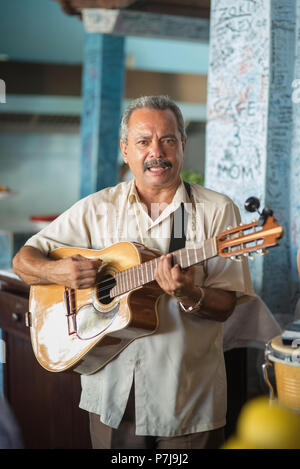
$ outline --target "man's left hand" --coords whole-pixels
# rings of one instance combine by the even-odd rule
[[[193,304],[199,299],[201,294],[199,290],[195,285],[195,267],[190,267],[186,269],[182,270],[178,264],[172,266],[172,254],[168,254],[164,256],[161,256],[155,274],[155,278],[160,287],[168,294],[174,297],[186,305]]]

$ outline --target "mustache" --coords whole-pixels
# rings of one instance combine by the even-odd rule
[[[162,159],[156,159],[144,163],[144,170],[146,170],[154,166],[166,167],[171,168],[172,166],[172,165],[169,161]]]

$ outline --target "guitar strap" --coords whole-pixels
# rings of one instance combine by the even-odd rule
[[[182,202],[178,209],[174,212],[172,228],[170,243],[169,248],[169,253],[174,251],[185,247],[186,239],[186,231],[188,220],[188,214],[184,207],[184,203]],[[189,199],[191,195],[191,191],[190,184],[184,181],[185,188],[189,197]]]

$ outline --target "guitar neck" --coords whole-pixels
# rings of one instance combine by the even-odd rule
[[[111,298],[115,297],[151,282],[155,280],[154,276],[160,257],[158,257],[151,260],[128,269],[117,273],[115,276],[116,285],[111,289],[110,294]],[[196,245],[191,248],[185,248],[172,252],[173,260],[173,264],[179,264],[183,269],[200,263],[217,255],[216,238],[212,238],[207,240],[206,240],[199,246]]]

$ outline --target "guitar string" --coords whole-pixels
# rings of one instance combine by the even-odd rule
[[[137,211],[138,209],[141,210],[145,211],[145,208],[143,208],[142,203],[138,201],[136,201],[133,205],[136,224],[138,231],[139,238],[136,242],[140,242],[144,245],[146,245],[144,238],[143,233]],[[131,281],[130,282],[129,272],[135,268],[141,267],[142,264],[139,264],[138,265],[126,270],[125,273],[129,282],[129,286]],[[149,264],[149,267],[152,261],[156,262],[158,258],[156,258],[144,263],[142,265]],[[97,287],[97,293],[103,290],[105,288],[99,289]],[[149,221],[151,217],[147,214],[148,218],[147,222],[149,225]],[[105,296],[102,298],[110,297],[110,294]],[[119,272],[115,275],[121,274],[121,272]],[[147,283],[149,282],[142,282],[142,284]],[[146,278],[147,277],[147,273],[145,273]],[[140,205],[140,207],[137,206]]]
[[[102,292],[103,291],[107,291],[108,289],[110,290],[116,286],[116,282],[115,277],[107,279],[103,279],[94,285],[97,286],[96,291],[97,294]],[[110,293],[109,294],[98,297],[100,301],[107,298],[111,298]],[[75,290],[73,289],[72,288],[71,292],[74,297],[75,297]],[[127,272],[135,267],[137,267],[139,266],[134,266],[134,267],[126,270],[126,274],[127,276]],[[122,272],[118,272],[116,275],[120,274]]]
[[[104,279],[96,283],[95,286],[97,286],[96,291],[97,294],[105,291],[110,290],[116,286],[117,282],[115,279],[116,276],[121,276],[119,275],[123,272],[122,271],[116,273],[115,277]],[[100,296],[97,298],[101,301],[107,298],[112,298],[109,293],[109,294]],[[124,271],[126,276],[128,272],[128,271],[141,266],[141,264],[138,265]],[[157,261],[157,258],[151,260],[144,263],[145,264],[149,264],[149,266],[151,262],[153,262]],[[74,297],[75,297],[75,290],[72,289],[71,292]],[[129,282],[130,284],[130,280],[128,277]],[[186,255],[185,252],[184,255]],[[131,289],[130,287],[129,290]]]
[[[144,238],[142,232],[137,214],[137,204],[134,204],[134,210],[135,218],[137,226],[140,239],[139,241],[143,244],[145,244]],[[118,272],[115,276],[114,280],[115,284],[111,286],[110,290],[115,287],[118,284],[118,277],[122,278],[121,277],[121,272]],[[109,286],[104,286],[96,289],[97,294],[104,290],[105,290],[110,287]],[[110,292],[108,293],[110,294],[99,297],[100,302],[103,299],[110,297],[111,299]],[[98,285],[103,284],[105,281],[102,281],[95,285]],[[133,268],[127,269],[127,272],[132,269],[134,269],[134,267],[138,267],[139,266],[134,266]],[[107,279],[106,281],[110,282],[113,280],[111,279]],[[128,275],[128,273],[125,273],[125,275]],[[140,209],[142,210],[142,206]],[[116,276],[117,278],[115,281]]]
[[[118,272],[115,277],[107,279],[104,279],[94,285],[96,286],[101,285],[101,286],[96,288],[96,292],[99,293],[108,289],[112,289],[116,286],[117,282],[114,278],[118,275],[119,277],[122,272]],[[123,271],[127,277],[130,286],[130,278],[128,277],[128,273],[129,271],[133,271],[134,268],[139,267],[142,265],[140,264],[138,265],[133,267],[124,271]],[[157,260],[157,258],[151,260],[144,263],[143,265],[147,264],[154,263],[154,265]],[[110,297],[110,293],[109,295],[105,295],[99,298],[100,299]],[[128,289],[130,290],[133,288],[131,287]],[[186,255],[184,252],[184,256]],[[107,283],[107,285],[104,284]]]
[[[99,288],[99,287],[96,288],[96,292],[99,293],[108,289],[110,290],[116,286],[117,284],[117,280],[116,282],[115,277],[119,276],[122,272],[117,272],[114,278],[104,279],[94,285],[102,285],[106,283],[108,283],[109,284]],[[136,207],[134,207],[134,210],[140,237],[142,242],[144,241],[139,223],[138,222],[138,218],[136,212]],[[98,298],[100,301],[106,298],[111,298],[110,293],[107,295],[105,295]],[[138,265],[124,271],[126,276],[128,271],[132,270],[137,267],[141,267],[141,264],[138,264]],[[157,258],[156,258],[143,264],[149,264],[153,261],[157,261]],[[74,297],[75,295],[75,290],[72,289],[71,292]],[[110,284],[113,280],[113,284],[111,286]],[[129,280],[129,285],[130,283],[130,278]]]
[[[104,279],[96,283],[97,289],[96,287],[96,292],[97,294],[108,290],[109,288],[109,293],[98,297],[99,301],[103,301],[104,299],[109,298],[113,299],[110,294],[110,290],[116,286],[116,282],[115,277],[111,277],[113,278]],[[141,266],[141,264],[138,264],[138,265],[124,271],[123,271],[127,276],[127,272],[130,270]],[[149,263],[157,261],[157,258],[155,258],[143,264],[149,264]],[[75,297],[75,290],[73,289],[72,288],[71,293],[74,300]],[[122,272],[122,271],[116,273],[116,277],[117,275],[119,276]],[[188,257],[188,256],[184,251],[183,255]],[[128,278],[129,282],[130,284],[130,278]],[[124,293],[127,291],[125,289]],[[149,282],[145,282],[143,283],[147,283]],[[129,288],[129,290],[133,288]],[[172,254],[175,255],[175,253]]]
[[[115,278],[103,280],[95,284],[98,285],[102,285],[107,282],[112,282],[110,281],[114,280],[114,284],[110,287],[109,284],[99,288],[99,287],[96,288],[96,292],[97,294],[108,289],[110,290],[116,286],[118,281]],[[141,227],[139,222],[139,218],[137,212],[137,203],[135,203],[134,206],[134,211],[136,223],[138,230],[140,241],[145,246],[145,242]],[[110,291],[108,295],[101,296],[97,298],[100,300],[100,301],[107,298],[111,298],[110,293]],[[127,272],[132,269],[135,267],[138,267],[142,265],[140,264],[138,265],[133,267],[133,268],[127,269],[126,273]],[[121,272],[117,272],[119,273],[116,273],[115,277],[120,276],[121,276]],[[75,290],[73,290],[72,293],[75,297]],[[144,210],[141,206],[139,210]],[[147,262],[148,263],[152,262],[152,260]],[[154,263],[156,259],[154,259]],[[124,275],[128,275],[127,273]]]
[[[110,278],[102,280],[94,285],[97,286],[96,291],[97,294],[102,292],[103,291],[110,290],[115,287],[117,283],[115,279],[116,276],[121,276],[119,275],[123,272],[121,271],[116,273],[115,277]],[[112,298],[109,292],[109,294],[98,297],[99,300],[101,301],[107,298]],[[126,275],[129,270],[132,270],[141,266],[141,264],[138,264],[138,265],[126,270],[127,271],[123,271]],[[149,264],[158,260],[155,258],[143,264]],[[75,296],[75,290],[72,290],[72,295]],[[188,257],[187,253],[183,253],[183,255]],[[128,277],[129,282],[130,284],[130,280]],[[129,290],[131,289],[130,287]]]
[[[115,277],[120,276],[121,276],[121,272],[118,272],[113,279],[109,279],[103,280],[97,283],[96,285],[102,285],[108,282],[108,283],[109,284],[99,288],[99,287],[96,288],[96,292],[97,294],[108,289],[109,288],[110,290],[116,286],[118,278],[115,281]],[[138,230],[140,241],[141,243],[145,245],[145,243],[141,227],[139,222],[139,218],[137,212],[137,204],[134,204],[134,210],[135,218]],[[111,298],[110,293],[110,291],[108,295],[101,296],[98,298],[100,301],[107,298]],[[129,269],[127,269],[125,275],[128,275],[127,272],[137,267],[137,268],[141,266],[141,264],[138,265],[133,267]],[[149,262],[149,264],[153,261],[157,261],[157,258],[147,262],[147,265]],[[114,284],[110,287],[109,283],[113,280]],[[139,210],[143,210],[142,206]],[[130,284],[130,280],[129,278],[129,282]]]

